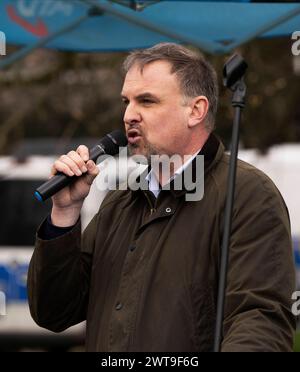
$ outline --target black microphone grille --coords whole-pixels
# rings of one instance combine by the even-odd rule
[[[108,134],[102,139],[101,143],[104,148],[105,152],[110,155],[114,155],[118,153],[119,151],[119,147],[126,147],[128,143],[128,141],[126,135],[120,130],[116,130]]]

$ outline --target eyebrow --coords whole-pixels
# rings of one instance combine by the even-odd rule
[[[155,100],[157,101],[159,100],[158,97],[149,92],[145,92],[145,93],[140,94],[134,98],[138,100],[150,98]],[[125,96],[127,95],[121,94],[121,98],[124,99],[129,99]]]

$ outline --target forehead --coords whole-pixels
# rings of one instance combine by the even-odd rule
[[[180,93],[180,89],[178,79],[176,75],[171,73],[171,66],[169,62],[163,61],[156,61],[145,65],[142,71],[138,64],[133,65],[127,73],[123,85],[122,94],[126,96],[130,94],[137,95],[135,94],[140,94],[144,91],[160,95],[173,93]]]

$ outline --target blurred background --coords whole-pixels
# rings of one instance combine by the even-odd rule
[[[54,351],[83,350],[84,336],[84,323],[58,335],[43,330],[34,324],[29,314],[26,290],[26,278],[28,265],[33,249],[36,229],[50,210],[50,203],[40,204],[33,197],[33,192],[48,176],[50,167],[56,157],[82,144],[91,146],[107,133],[122,127],[123,108],[120,96],[123,78],[121,65],[126,53],[77,53],[38,49],[25,58],[0,71],[0,278],[0,289],[6,296],[6,316],[0,316],[0,351],[27,350],[49,350]],[[298,270],[297,285],[300,290],[300,199],[298,191],[300,180],[300,58],[292,55],[291,50],[293,41],[288,37],[251,41],[236,50],[243,55],[249,66],[246,79],[248,88],[247,103],[242,119],[239,157],[261,169],[271,177],[285,198],[291,217],[295,262]],[[230,144],[233,115],[231,104],[231,94],[222,86],[222,68],[229,56],[207,56],[219,74],[220,98],[216,132],[222,138],[228,150]],[[83,228],[87,224],[99,207],[104,195],[94,188],[85,204],[83,214]],[[9,44],[7,48],[7,56],[17,51],[19,47]],[[294,350],[300,351],[300,343],[297,337]]]

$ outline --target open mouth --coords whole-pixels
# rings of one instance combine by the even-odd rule
[[[129,131],[128,129],[127,135],[129,144],[134,144],[138,142],[142,137],[140,132],[136,129],[130,129]]]

